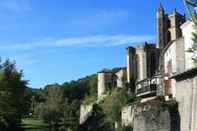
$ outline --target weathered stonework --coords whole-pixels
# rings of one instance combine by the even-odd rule
[[[176,99],[179,104],[179,111],[181,118],[181,131],[197,131],[197,68],[193,68],[195,69],[190,70],[176,76],[174,76],[174,78],[176,81]]]
[[[139,104],[136,107],[134,117],[134,122],[133,131],[180,131],[179,124],[179,115],[177,111],[176,110],[176,105],[174,106],[175,110],[173,110],[171,109],[159,102],[150,102],[150,101],[145,103]]]
[[[126,106],[122,108],[121,115],[122,126],[125,127],[133,127],[134,121],[134,116],[135,106]]]
[[[117,87],[119,88],[123,88],[125,83],[126,83],[127,77],[127,73],[126,68],[123,68],[119,70],[116,74],[117,80],[116,78]]]
[[[158,46],[162,51],[168,43],[181,37],[182,35],[180,26],[186,21],[185,17],[186,16],[182,15],[175,10],[170,14],[166,14],[164,9],[161,3],[157,11],[157,37],[158,43],[157,41]]]
[[[80,125],[84,123],[84,121],[85,123],[87,119],[91,116],[93,109],[93,104],[87,105],[82,104],[80,107],[80,117],[79,121]]]
[[[175,81],[170,79],[169,78],[175,74],[177,74],[183,72],[185,69],[185,62],[184,43],[184,39],[182,38],[180,38],[168,44],[164,50],[165,50],[164,57],[164,71],[166,76],[164,88],[165,88],[165,95],[172,95],[172,97],[175,97],[176,93],[175,91],[176,89]]]
[[[129,84],[132,81],[130,80],[135,80],[140,81],[149,77],[151,77],[155,74],[158,67],[159,61],[159,49],[157,49],[155,44],[150,44],[145,42],[145,44],[144,45],[136,46],[135,48],[133,47],[128,47],[127,50],[127,80]]]
[[[104,71],[98,72],[98,85],[97,90],[98,94],[98,98],[102,97],[106,92],[107,88],[107,87],[112,86],[113,82],[113,75],[111,71],[107,70],[102,70]]]
[[[137,63],[136,58],[136,51],[134,47],[130,47],[126,48],[127,53],[126,51],[126,54],[127,69],[127,82],[130,83],[131,81],[136,79],[137,78],[136,73],[137,75],[137,66],[135,65],[137,65],[136,61]]]
[[[188,70],[194,68],[196,66],[193,61],[192,58],[195,55],[191,52],[188,52],[188,50],[192,47],[193,43],[194,43],[192,39],[193,37],[192,32],[195,32],[194,28],[192,27],[194,27],[194,23],[192,21],[188,21],[184,23],[181,27],[184,41],[184,50],[185,54],[184,52],[185,56],[185,70]]]
[[[157,47],[160,49],[161,53],[159,63],[159,69],[160,73],[164,73],[164,58],[163,49],[171,42],[182,37],[181,26],[186,20],[184,15],[182,15],[175,10],[170,14],[166,14],[164,9],[161,3],[157,11]]]

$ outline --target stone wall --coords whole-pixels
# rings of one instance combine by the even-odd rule
[[[134,106],[126,106],[122,108],[121,115],[122,126],[125,127],[133,127],[134,118],[134,114],[135,108]]]
[[[180,131],[179,119],[179,114],[177,110],[177,104],[170,106],[167,104],[153,100],[145,103],[142,103],[136,106],[134,118],[134,122],[133,131]]]
[[[86,121],[92,114],[93,108],[93,104],[87,105],[82,104],[80,107],[80,120],[79,118],[80,122],[79,120],[80,125],[84,123],[85,121],[86,123]]]
[[[182,78],[181,80],[177,79],[176,84],[176,100],[178,101],[179,105],[179,110],[181,118],[181,131],[197,131],[197,76],[185,79],[184,77],[180,76]]]
[[[135,80],[137,76],[137,72],[136,61],[136,52],[135,48],[131,47],[126,48],[127,51],[126,56],[127,70],[127,82],[129,83],[132,81],[130,80]]]

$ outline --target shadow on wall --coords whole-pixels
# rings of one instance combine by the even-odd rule
[[[170,118],[171,130],[169,131],[181,131],[180,126],[181,121],[180,114],[178,110],[178,103],[177,103],[174,105],[169,106],[169,110],[170,116],[171,120]]]

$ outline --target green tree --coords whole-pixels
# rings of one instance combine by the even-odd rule
[[[106,119],[106,115],[103,110],[99,105],[95,104],[93,107],[93,111],[92,114],[85,123],[80,126],[79,131],[114,131],[114,128],[112,124],[107,120]]]
[[[22,71],[18,72],[16,68],[15,63],[11,62],[8,60],[4,61],[6,62],[0,64],[0,128],[14,127],[18,125],[20,123],[22,116],[26,113],[25,102],[26,104],[25,99],[27,86],[27,81],[26,81],[22,79],[23,75]]]
[[[193,32],[193,41],[194,43],[191,49],[190,50],[191,53],[192,51],[194,55],[193,59],[196,64],[197,62],[197,15],[196,13],[193,17],[194,27],[195,32]]]
[[[65,106],[64,111],[64,113],[63,124],[66,129],[70,129],[74,131],[76,131],[79,125],[79,114],[80,104],[78,100],[73,100],[72,102],[68,102],[70,101],[66,98]]]
[[[39,117],[44,120],[44,121],[52,126],[56,126],[60,124],[63,117],[64,106],[65,104],[64,89],[60,86],[56,84],[57,85],[48,85],[46,88],[47,92],[46,101],[41,103],[38,103],[36,109],[35,108],[35,113],[38,114]]]

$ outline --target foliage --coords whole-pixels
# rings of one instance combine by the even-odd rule
[[[114,130],[114,123],[120,120],[120,115],[122,107],[128,104],[133,102],[135,97],[132,92],[133,85],[128,85],[121,89],[116,88],[112,88],[108,90],[107,97],[102,101],[98,104],[94,104],[93,113],[91,117],[87,120],[85,124],[84,124],[79,127],[79,119],[80,105],[83,103],[87,104],[94,103],[97,99],[97,76],[95,74],[75,81],[67,82],[61,85],[56,84],[48,85],[44,88],[35,91],[34,97],[32,97],[32,101],[34,109],[34,116],[38,116],[51,125],[59,125],[64,127],[64,129],[76,130],[85,131],[103,131],[107,130],[109,131]],[[118,69],[113,69],[114,71]],[[60,91],[57,90],[64,89]]]
[[[70,103],[69,104],[68,100],[67,98],[66,103],[63,116],[64,116],[63,119],[63,124],[66,129],[70,129],[75,131],[75,129],[76,131],[79,125],[79,114],[80,104],[78,100],[74,100]]]
[[[64,92],[63,88],[57,85],[49,85],[51,86],[47,86],[46,90],[47,92],[46,101],[43,103],[39,103],[37,106],[36,112],[35,113],[45,122],[52,126],[54,126],[58,125],[61,120],[62,115],[63,117],[64,105]]]
[[[93,109],[93,113],[91,117],[85,122],[80,129],[80,131],[82,130],[93,131],[101,130],[114,131],[115,129],[115,122],[117,122],[119,126],[118,125],[118,130],[122,130],[121,125],[120,127],[121,113],[122,107],[123,107],[135,101],[135,96],[129,90],[129,88],[125,87],[121,89],[120,88],[116,88],[110,91],[105,98],[104,101],[100,102],[99,104],[95,104]]]
[[[26,119],[22,119],[22,124],[21,124],[24,129],[36,129],[47,128],[49,125],[43,122],[42,120],[38,119],[28,118],[24,118]]]
[[[97,94],[97,76],[95,75],[91,75],[76,81],[66,82],[65,83],[61,85],[55,84],[45,86],[43,89],[37,90],[33,97],[32,98],[32,104],[34,115],[42,119],[51,125],[59,125],[63,126],[68,129],[75,130],[78,128],[79,120],[79,113],[80,105],[84,99],[95,99],[95,98]],[[57,91],[56,87],[57,88],[61,88],[62,90],[61,91]],[[55,89],[52,91],[53,87]],[[57,104],[60,103],[62,104]],[[60,110],[55,110],[58,109]]]
[[[22,71],[18,72],[16,68],[15,63],[11,62],[8,60],[4,61],[6,62],[0,64],[1,79],[0,80],[0,129],[5,128],[16,126],[20,123],[22,116],[25,115],[27,109],[26,106],[26,102],[25,98],[27,94],[26,93],[27,86],[27,81],[26,81],[22,79],[23,75]]]
[[[111,94],[108,95],[105,99],[103,103],[101,103],[101,106],[106,114],[107,114],[108,118],[107,118],[108,120],[113,122],[118,121],[120,120],[121,112],[122,107],[127,105],[128,104],[133,102],[135,97],[134,97],[133,93],[128,92],[128,88],[124,87],[126,88],[120,89],[117,88],[113,90]]]
[[[75,99],[82,100],[86,97],[85,96],[93,95],[96,96],[97,94],[97,75],[93,74],[95,75],[88,76],[84,78],[80,79],[76,81],[66,82],[62,85],[65,89],[65,97],[69,98],[70,100]]]
[[[194,43],[192,47],[192,48],[188,51],[193,52],[194,56],[193,57],[194,62],[197,63],[197,14],[195,14],[193,18],[195,32],[193,32],[193,41]]]
[[[81,131],[113,131],[113,126],[111,126],[111,124],[107,121],[105,119],[106,115],[103,110],[99,105],[95,104],[93,108],[93,113],[83,125],[82,124],[78,130]]]
[[[83,102],[84,104],[88,105],[92,103],[96,102],[97,98],[97,96],[93,95],[90,95],[86,96]]]

